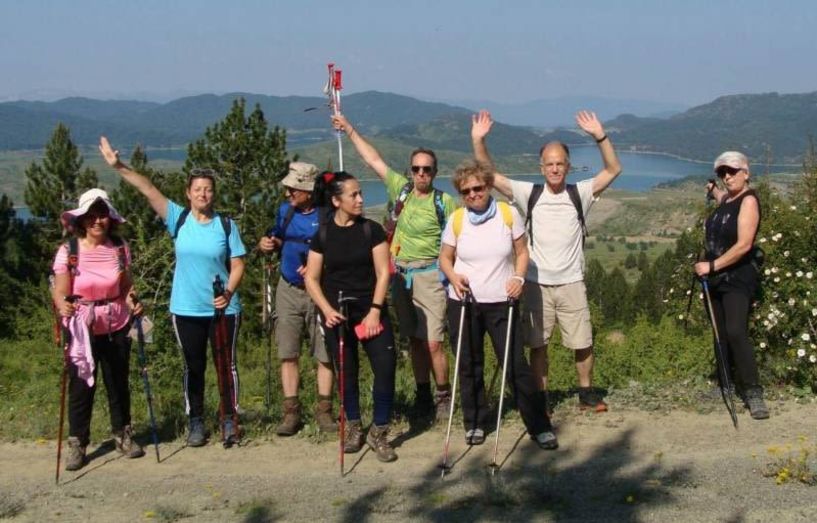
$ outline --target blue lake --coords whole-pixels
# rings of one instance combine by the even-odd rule
[[[690,175],[707,176],[712,174],[711,164],[688,161],[661,155],[650,155],[621,152],[619,156],[623,167],[623,173],[613,182],[612,188],[636,191],[646,191],[661,183],[679,179]],[[576,147],[571,150],[571,162],[575,169],[569,176],[568,181],[575,182],[590,178],[602,168],[602,162],[596,147]],[[366,206],[383,205],[386,201],[385,186],[378,180],[363,180],[362,185]],[[457,197],[449,177],[440,177],[435,184],[438,188]],[[525,175],[512,175],[513,179],[541,182],[543,178],[540,173]],[[150,151],[151,159],[168,158],[161,150]],[[18,217],[26,219],[30,216],[26,208],[16,208]],[[176,151],[167,151],[176,159],[181,159]],[[392,167],[398,169],[405,167],[396,165]],[[369,172],[367,176],[374,176]]]

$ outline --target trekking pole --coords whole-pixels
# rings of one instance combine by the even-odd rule
[[[272,309],[273,311],[271,282],[272,270],[272,256],[267,256],[266,259],[263,274],[263,299],[262,320],[268,341],[266,360],[266,383],[265,406],[268,417],[271,409],[271,382],[273,331],[273,326]]]
[[[345,380],[344,366],[345,356],[345,334],[344,323],[342,320],[338,327],[338,336],[339,340],[338,347],[338,383],[340,411],[339,424],[339,461],[341,478],[344,474],[345,427],[346,418],[344,402]],[[343,291],[339,291],[338,296],[338,304],[341,314],[346,318]]]
[[[226,403],[229,399],[229,394],[227,388],[227,382],[225,359],[224,355],[226,338],[224,309],[215,309],[214,314],[214,349],[216,364],[217,381],[220,395],[219,412],[223,446],[228,449],[234,442],[235,433],[237,426],[232,427],[232,434],[226,434],[225,426],[226,417],[225,413]],[[216,275],[213,284],[213,289],[214,297],[222,296],[224,293],[224,284],[219,275]]]
[[[504,394],[506,383],[507,368],[510,352],[512,347],[511,343],[513,331],[514,311],[516,304],[516,299],[509,299],[508,320],[508,324],[506,332],[505,348],[503,358],[501,384],[499,394],[499,400],[496,429],[495,444],[493,452],[493,459],[490,466],[492,476],[498,468],[497,459],[498,447],[500,432]]]
[[[58,443],[56,465],[55,483],[59,484],[62,443],[63,438],[65,411],[65,401],[67,385],[69,365],[69,353],[70,335],[69,331],[60,325],[60,316],[56,306],[53,306],[55,317],[55,342],[58,348],[62,348],[63,363],[60,386],[60,408],[58,434]],[[78,295],[71,295],[64,298],[70,303],[74,303],[78,299],[82,297]]]
[[[159,451],[159,441],[152,400],[152,395],[148,377],[147,362],[145,348],[145,340],[141,314],[134,317],[134,323],[137,335],[138,353],[138,359],[144,388],[146,396],[148,410],[151,426],[152,439],[154,445],[157,463],[161,463]],[[139,303],[138,297],[134,294],[132,298],[134,305]]]
[[[722,346],[712,305],[707,277],[701,277],[700,280],[703,288],[703,292],[715,340],[716,362],[718,368],[721,393],[722,398],[732,420],[735,429],[737,430],[738,424],[733,396],[731,391],[729,375],[729,371],[726,367],[725,353]]]
[[[459,327],[457,339],[454,374],[453,378],[451,400],[447,427],[443,450],[443,457],[441,465],[441,480],[445,477],[446,472],[450,469],[447,462],[452,424],[456,400],[456,393],[458,381],[458,373],[460,362],[465,318],[467,305],[469,303],[470,293],[465,293],[462,301],[459,322]]]
[[[334,67],[334,63],[327,64],[328,70],[328,82],[325,91],[329,98],[329,104],[335,116],[341,113],[341,96],[340,92],[342,88],[342,71]],[[343,157],[342,136],[342,130],[336,130],[336,136],[338,148],[339,164],[339,170],[344,171]]]

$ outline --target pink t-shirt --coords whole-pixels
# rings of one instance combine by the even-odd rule
[[[92,331],[95,335],[106,334],[123,328],[128,322],[130,314],[124,296],[120,291],[120,273],[118,248],[109,240],[104,244],[88,250],[83,248],[81,240],[78,247],[78,264],[73,284],[72,293],[81,296],[81,301],[113,300],[108,304],[94,306],[94,320]],[[68,274],[68,245],[64,244],[58,250],[52,267],[55,274]],[[131,260],[129,248],[125,243],[125,266],[130,266]]]
[[[483,303],[494,303],[507,301],[506,283],[514,273],[513,241],[525,234],[524,224],[517,210],[510,206],[513,222],[512,230],[507,227],[500,208],[490,220],[478,225],[472,224],[467,215],[467,210],[463,210],[462,226],[459,236],[455,237],[453,229],[453,219],[449,219],[442,236],[442,242],[456,248],[454,272],[467,275],[474,300]],[[450,298],[458,300],[453,286],[449,286],[448,293]]]

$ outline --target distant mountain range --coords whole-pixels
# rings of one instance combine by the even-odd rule
[[[287,130],[289,146],[299,148],[331,140],[326,101],[323,97],[271,96],[243,93],[231,93],[223,95],[200,95],[181,98],[167,103],[69,98],[51,102],[19,101],[0,103],[0,150],[42,149],[58,121],[69,125],[75,143],[88,146],[96,143],[100,134],[105,134],[122,147],[138,143],[150,147],[180,147],[198,138],[206,127],[222,119],[227,113],[234,99],[244,97],[249,111],[256,103],[260,105],[268,121]],[[621,150],[659,152],[708,161],[725,149],[743,150],[755,160],[765,160],[769,153],[775,163],[800,162],[807,148],[809,137],[817,132],[817,96],[817,92],[802,94],[756,94],[724,96],[706,104],[666,117],[617,115],[604,124]],[[360,131],[371,137],[414,146],[420,145],[461,154],[470,151],[470,116],[474,110],[462,106],[423,101],[397,94],[369,91],[346,96],[343,100],[344,111]],[[498,123],[490,138],[491,151],[498,155],[533,155],[544,141],[559,139],[571,144],[591,144],[587,137],[568,127],[543,131],[521,126]],[[559,101],[541,101],[514,107],[494,107],[497,122],[514,121],[547,122],[541,111],[552,114],[552,121],[562,121],[580,107],[572,106],[581,99],[563,99]],[[603,116],[611,108],[599,99],[599,107],[588,107]],[[673,110],[659,104],[654,107],[656,112]],[[531,120],[519,120],[526,111]]]

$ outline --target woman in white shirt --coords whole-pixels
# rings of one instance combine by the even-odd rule
[[[505,202],[497,202],[491,195],[494,178],[492,167],[468,159],[457,167],[452,182],[456,190],[461,194],[464,206],[451,215],[443,233],[439,265],[450,283],[448,290],[448,315],[450,339],[458,339],[459,318],[464,305],[467,319],[464,327],[459,374],[462,385],[461,399],[467,444],[476,445],[483,443],[490,416],[486,399],[484,379],[484,336],[488,332],[498,361],[503,361],[510,306],[521,294],[529,257],[523,221],[516,210]],[[556,449],[558,444],[546,411],[544,396],[537,388],[534,377],[523,352],[522,340],[516,323],[513,327],[508,367],[508,380],[511,384],[521,416],[532,439],[543,449]],[[464,301],[465,294],[471,294],[471,305]]]

